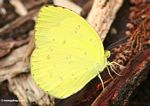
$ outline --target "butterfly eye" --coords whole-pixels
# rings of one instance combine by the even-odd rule
[[[109,58],[111,54],[110,51],[106,50],[105,51],[105,57],[108,58]]]

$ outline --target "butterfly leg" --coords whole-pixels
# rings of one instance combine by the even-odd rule
[[[113,64],[114,64],[118,66],[122,69],[126,68],[124,67],[126,66],[121,65],[114,61],[110,63]]]
[[[111,73],[109,67],[108,66],[106,67],[109,75],[110,75],[111,79],[115,79],[114,78]]]
[[[124,76],[122,75],[121,75],[114,70],[116,69],[115,66],[112,64],[109,65],[112,71],[119,76]]]
[[[97,74],[102,84],[103,89],[104,91],[105,86],[104,88],[104,83],[100,74],[99,73]]]

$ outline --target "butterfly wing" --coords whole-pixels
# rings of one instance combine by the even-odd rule
[[[45,91],[57,98],[65,98],[75,93],[81,89],[92,79],[96,76],[98,71],[102,71],[104,67],[104,50],[103,45],[98,35],[92,27],[82,18],[75,13],[69,10],[59,7],[49,6],[47,7],[43,7],[40,12],[35,29],[35,38],[36,48],[33,53],[31,59],[31,72],[36,83]]]

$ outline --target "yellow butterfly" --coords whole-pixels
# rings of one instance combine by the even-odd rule
[[[51,95],[57,98],[62,98],[60,99],[66,98],[74,94],[80,90],[91,80],[98,75],[102,82],[100,74],[109,63],[107,60],[111,52],[104,52],[104,48],[101,40],[99,36],[95,30],[81,17],[72,11],[61,7],[48,6],[42,8],[39,13],[39,16],[35,28],[35,40],[36,48],[33,53],[31,59],[31,73],[35,81],[39,86],[41,88],[46,91]]]

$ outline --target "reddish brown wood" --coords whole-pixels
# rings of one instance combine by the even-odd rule
[[[139,77],[142,76],[147,75],[148,71],[149,70],[145,70],[146,63],[147,64],[150,60],[150,49],[148,49],[135,56],[129,63],[126,67],[120,74],[124,76],[120,77],[116,77],[107,87],[104,92],[101,93],[96,99],[93,103],[92,106],[107,106],[111,104],[114,104],[114,106],[119,105],[125,105],[125,101],[130,95],[134,89],[135,88],[145,79],[146,79],[146,76],[141,78]]]

